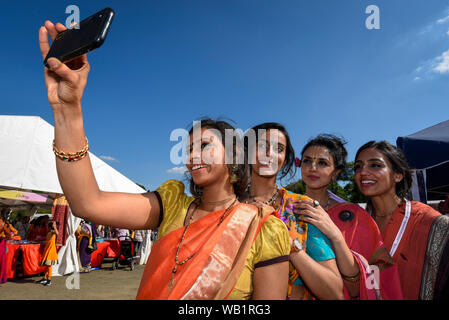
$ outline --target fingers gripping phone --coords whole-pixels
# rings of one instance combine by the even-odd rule
[[[105,40],[115,12],[110,8],[106,8],[79,22],[79,28],[68,29],[58,34],[54,40],[48,53],[44,61],[44,65],[48,68],[47,60],[52,57],[56,58],[62,62],[67,62],[101,46]]]

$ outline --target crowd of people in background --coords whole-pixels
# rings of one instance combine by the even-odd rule
[[[52,221],[51,216],[47,214],[40,215],[34,218],[26,215],[17,215],[15,219],[10,219],[11,210],[4,209],[0,218],[0,283],[4,283],[7,281],[6,268],[6,254],[7,250],[6,243],[12,240],[16,243],[28,243],[41,244],[44,246],[42,258],[38,263],[46,268],[43,278],[36,283],[47,286],[51,285],[52,267],[59,262],[57,253],[56,238],[58,236],[59,222]],[[135,258],[139,259],[143,248],[142,243],[149,237],[153,240],[153,233],[158,233],[147,230],[130,230],[110,227],[101,225],[97,226],[89,222],[82,220],[75,233],[77,244],[77,250],[78,260],[81,272],[91,272],[91,254],[97,249],[96,242],[100,241],[117,239],[122,240],[127,239],[132,241],[134,245]],[[21,269],[20,266],[21,261],[16,262],[16,268]],[[24,276],[19,271],[18,276]]]

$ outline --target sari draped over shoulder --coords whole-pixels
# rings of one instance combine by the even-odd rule
[[[360,272],[360,300],[393,300],[402,299],[402,291],[397,268],[384,243],[381,235],[376,223],[366,211],[358,205],[346,202],[342,202],[329,209],[328,213],[330,217],[342,233],[347,244],[359,266]],[[345,299],[351,299],[349,293],[344,286]]]
[[[276,214],[285,224],[289,232],[290,237],[293,239],[297,238],[304,246],[307,254],[316,261],[322,261],[331,259],[335,259],[335,255],[332,249],[329,239],[317,228],[313,225],[300,220],[298,218],[293,212],[293,202],[310,199],[308,196],[294,193],[282,188],[281,189],[281,203],[276,208]],[[289,282],[288,297],[290,297],[293,285],[304,285],[298,272],[290,262],[289,267]],[[305,292],[302,298],[304,300],[316,299],[306,286],[304,286]]]
[[[259,209],[255,206],[244,204],[238,204],[231,208],[223,219],[224,210],[211,213],[190,224],[179,250],[178,261],[182,262],[193,254],[195,255],[184,264],[176,266],[175,257],[183,234],[185,230],[184,221],[187,210],[193,199],[183,192],[184,184],[174,180],[159,187],[157,195],[160,201],[163,216],[158,235],[159,239],[152,248],[138,291],[137,299],[173,300],[184,299],[188,300],[215,299],[226,299],[234,289],[246,265],[247,259],[257,236],[263,225],[274,213],[272,209]]]
[[[56,238],[56,234],[52,234],[46,242],[43,252],[42,260],[41,261],[40,265],[43,266],[50,266],[58,264],[58,258],[56,244],[55,245]]]
[[[441,299],[443,292],[449,290],[448,285],[449,269],[447,265],[449,258],[449,217],[442,215],[428,205],[415,201],[411,201],[410,217],[407,223],[401,240],[393,256],[393,258],[398,267],[402,288],[404,295],[404,299],[411,300],[424,299],[422,300]],[[383,238],[387,247],[391,248],[405,216],[405,200],[396,209],[382,233]]]

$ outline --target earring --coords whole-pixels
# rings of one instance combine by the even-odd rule
[[[194,184],[194,190],[196,194],[200,197],[201,197],[203,192],[202,187],[197,186],[199,185]]]
[[[237,174],[238,170],[238,166],[236,165],[231,165],[231,171],[232,173],[230,179],[230,183],[233,184],[234,184],[239,181],[239,178]]]

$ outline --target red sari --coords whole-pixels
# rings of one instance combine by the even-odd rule
[[[441,217],[441,214],[427,205],[416,201],[412,201],[410,216],[401,241],[398,246],[393,256],[394,261],[397,265],[401,282],[404,299],[411,300],[415,300],[420,299],[420,287],[425,283],[424,278],[423,267],[425,263],[429,236],[433,225],[437,218]],[[388,224],[382,232],[382,237],[387,248],[391,248],[402,223],[405,212],[405,201],[403,201],[394,212]],[[434,256],[434,260],[440,257]]]
[[[333,222],[335,223],[342,233],[348,246],[352,252],[359,266],[360,271],[360,300],[372,299],[383,300],[395,300],[403,298],[397,267],[384,244],[379,230],[376,223],[366,211],[358,205],[350,203],[341,203],[329,209],[328,213]],[[344,288],[345,299],[351,299],[349,292]],[[375,265],[378,269],[370,267]]]

